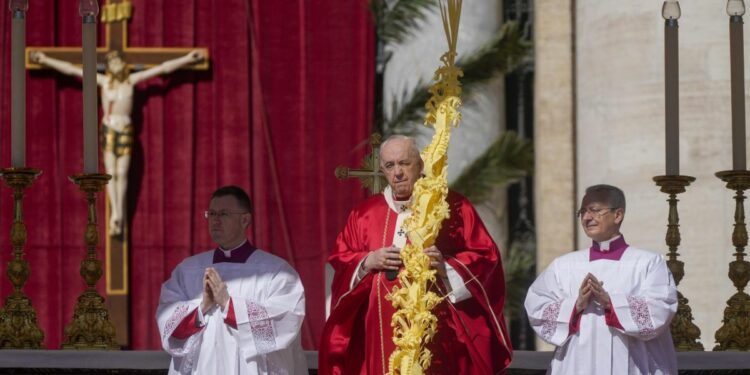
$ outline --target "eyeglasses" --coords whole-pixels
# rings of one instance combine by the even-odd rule
[[[215,219],[217,218],[223,220],[227,218],[231,215],[240,214],[246,214],[249,212],[239,211],[218,211],[207,210],[209,211],[204,211],[204,217],[207,219]]]
[[[580,218],[584,217],[586,213],[590,214],[593,217],[599,218],[606,214],[608,211],[614,209],[614,207],[608,207],[592,208],[588,207],[590,208],[582,208],[575,213],[576,217]]]

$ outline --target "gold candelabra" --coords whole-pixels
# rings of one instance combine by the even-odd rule
[[[690,176],[668,175],[664,176],[657,176],[653,178],[660,191],[668,195],[669,208],[667,232],[665,240],[669,250],[667,264],[675,280],[677,286],[684,276],[684,262],[677,260],[679,254],[677,250],[681,242],[679,227],[679,217],[677,207],[677,194],[683,193],[695,178]],[[698,340],[700,336],[700,330],[693,322],[692,311],[687,300],[678,289],[678,308],[670,327],[674,346],[679,351],[704,351],[704,346]]]
[[[112,177],[106,174],[79,174],[69,177],[86,195],[88,206],[88,221],[84,237],[87,251],[86,257],[81,263],[80,273],[87,285],[87,289],[79,297],[74,310],[73,321],[65,327],[65,340],[61,346],[65,349],[100,349],[115,350],[120,349],[115,340],[115,329],[109,318],[109,313],[105,306],[103,297],[96,291],[95,286],[103,273],[101,263],[96,257],[96,250],[99,240],[96,210],[96,196]]]
[[[27,238],[26,226],[23,221],[23,202],[24,190],[32,184],[35,178],[41,174],[40,170],[32,168],[5,168],[0,171],[1,177],[8,187],[13,188],[13,221],[10,236],[13,252],[13,258],[8,264],[7,274],[13,286],[13,293],[6,298],[4,307],[0,312],[0,349],[36,349],[41,348],[44,335],[41,329],[37,326],[36,313],[33,308],[31,301],[23,291],[23,287],[29,277],[30,273],[28,262],[24,259],[24,248]]]
[[[713,351],[728,350],[750,350],[750,305],[750,296],[743,291],[750,279],[750,262],[744,260],[744,250],[748,242],[748,235],[745,222],[744,207],[744,191],[750,188],[750,171],[744,170],[733,170],[729,171],[716,172],[716,176],[726,183],[727,188],[736,192],[734,198],[736,202],[734,218],[735,222],[732,237],[732,241],[736,251],[734,255],[736,259],[729,264],[728,276],[738,290],[727,302],[721,327],[715,332],[715,339],[718,344],[714,347]]]

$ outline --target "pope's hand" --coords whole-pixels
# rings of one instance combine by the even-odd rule
[[[447,275],[445,260],[441,251],[434,245],[424,249],[424,253],[431,258],[430,266],[436,270],[438,275],[444,278],[448,276]]]
[[[363,267],[366,272],[369,272],[375,270],[398,270],[402,263],[400,257],[400,249],[394,246],[386,247],[370,252],[363,262]]]

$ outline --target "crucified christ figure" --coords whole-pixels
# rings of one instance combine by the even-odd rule
[[[101,138],[106,173],[112,175],[112,180],[107,186],[111,210],[109,222],[109,235],[116,236],[122,234],[125,199],[134,134],[131,120],[134,86],[140,82],[159,75],[169,73],[184,66],[200,62],[204,57],[200,51],[195,50],[182,57],[166,61],[161,64],[142,71],[131,73],[125,60],[119,51],[113,50],[106,55],[106,74],[97,74],[97,84],[100,88],[103,115],[102,119]],[[51,68],[68,75],[82,77],[83,73],[82,68],[65,61],[50,57],[41,52],[32,52],[30,56],[31,61]]]

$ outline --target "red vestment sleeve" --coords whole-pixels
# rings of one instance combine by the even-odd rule
[[[224,319],[224,323],[235,329],[237,329],[236,317],[235,312],[233,306],[233,302],[231,298],[229,300],[228,306],[228,310],[226,318]]]
[[[466,332],[458,331],[459,340],[465,335],[466,342],[462,340],[472,354],[472,362],[482,362],[489,373],[504,373],[510,363],[512,356],[512,348],[503,313],[505,297],[505,285],[503,269],[499,251],[471,203],[459,194],[450,191],[447,200],[450,207],[451,216],[443,222],[440,234],[436,242],[437,248],[446,255],[446,260],[464,279],[466,288],[471,292],[472,298],[456,304],[453,318],[457,327],[465,327]],[[491,338],[488,343],[482,344],[478,341],[470,339],[478,332]]]
[[[201,328],[198,324],[198,306],[188,315],[181,321],[172,334],[172,336],[178,339],[184,340],[197,333],[200,332]]]
[[[350,289],[352,277],[357,273],[360,261],[372,250],[367,242],[368,230],[378,227],[382,230],[382,225],[376,225],[368,220],[371,214],[364,209],[357,208],[352,211],[344,228],[337,238],[332,252],[328,259],[335,272],[331,289],[331,313],[324,328],[323,336],[319,349],[319,373],[335,375],[349,372],[354,373],[351,369],[346,369],[347,363],[356,363],[356,373],[361,373],[359,366],[364,366],[364,355],[365,349],[363,340],[352,339],[352,332],[363,325],[363,314],[357,312],[368,305],[368,299],[374,273],[368,273],[354,288]],[[395,216],[392,220],[395,229]]]
[[[583,311],[576,313],[576,310],[575,305],[571,313],[571,316],[569,324],[569,332],[568,336],[574,335],[575,334],[579,332],[580,328],[580,318],[583,312]]]
[[[610,298],[609,306],[610,304],[610,309],[605,309],[605,321],[607,325],[617,329],[624,330],[624,329],[619,320],[617,316],[614,308],[612,308],[612,303]]]

